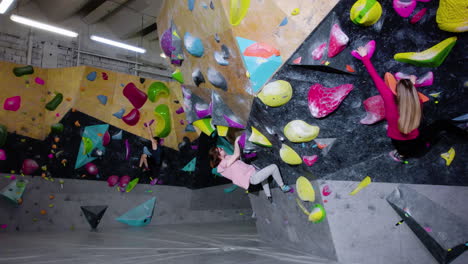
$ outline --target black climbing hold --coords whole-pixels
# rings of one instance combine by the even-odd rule
[[[172,101],[177,104],[181,103],[177,100]]]
[[[140,78],[139,80],[142,85],[144,83],[146,79],[144,78]]]
[[[220,39],[218,33],[215,33],[214,38],[217,43],[221,42],[220,41]]]
[[[213,1],[210,1],[210,8],[214,10],[214,5]]]
[[[222,49],[223,57],[224,59],[228,59],[230,58],[230,54],[229,49],[225,44],[222,44],[221,49]]]
[[[99,225],[100,221],[104,214],[107,208],[107,206],[81,206],[81,210],[82,210],[86,218],[92,229],[97,229],[95,228]]]
[[[193,80],[196,85],[197,86],[198,86],[202,83],[205,83],[205,79],[203,75],[199,69],[196,69],[192,74],[192,76]]]

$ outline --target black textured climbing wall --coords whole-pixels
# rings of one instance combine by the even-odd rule
[[[349,51],[372,40],[376,41],[376,50],[372,60],[379,74],[402,72],[421,76],[429,71],[434,72],[434,84],[419,89],[431,99],[424,106],[424,125],[438,119],[451,119],[468,112],[468,91],[466,70],[468,66],[466,47],[468,43],[468,35],[445,32],[438,29],[435,20],[438,1],[423,3],[419,2],[415,14],[419,9],[426,8],[429,10],[419,23],[409,24],[410,18],[402,18],[393,10],[391,1],[380,1],[384,11],[381,19],[375,26],[363,27],[353,24],[349,18],[350,9],[355,0],[344,0],[339,2],[333,11],[337,14],[336,19],[349,38],[349,48],[345,50],[348,61],[352,60],[355,74],[351,74],[334,70],[327,71],[327,67],[339,66],[343,69],[342,63],[335,63],[331,60],[329,66],[325,60],[320,68],[297,65],[297,58],[304,55],[303,50],[316,45],[323,38],[320,27],[308,37],[304,43],[283,67],[271,79],[289,81],[293,88],[293,98],[286,105],[274,108],[264,105],[258,98],[254,100],[249,123],[261,131],[273,144],[272,148],[256,147],[258,158],[254,163],[262,167],[274,162],[280,165],[284,177],[288,183],[293,183],[304,170],[311,171],[316,178],[339,180],[360,180],[369,175],[374,181],[389,182],[464,185],[468,185],[468,142],[448,135],[442,135],[441,140],[431,148],[430,152],[421,158],[408,160],[408,164],[399,163],[392,160],[387,153],[393,149],[390,139],[386,135],[385,121],[372,125],[364,125],[359,122],[366,114],[362,102],[368,98],[378,94],[373,82],[360,61],[351,57]],[[307,97],[310,86],[318,83],[328,88],[348,83],[353,84],[354,88],[334,113],[320,119],[313,118],[309,110]],[[442,65],[436,68],[419,67],[395,61],[393,57],[395,53],[425,50],[445,39],[457,35],[458,41]],[[298,143],[289,142],[283,135],[283,127],[295,118],[320,127],[318,139],[329,138],[337,139],[326,150],[318,148],[316,142]],[[279,153],[282,141],[293,148],[299,155],[318,155],[318,161],[309,168],[304,164],[296,166],[290,166],[281,161]],[[456,150],[456,156],[452,164],[447,167],[440,154],[448,151],[451,146]],[[331,12],[321,25],[326,25],[333,16]],[[441,92],[439,98],[433,98],[428,94]],[[326,30],[325,42],[330,30]]]

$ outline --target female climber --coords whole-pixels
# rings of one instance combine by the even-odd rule
[[[153,178],[155,178],[157,183],[157,177],[158,177],[162,162],[162,148],[160,145],[160,139],[159,137],[155,137],[154,138],[153,133],[151,128],[152,122],[148,124],[145,123],[145,128],[146,126],[151,142],[151,150],[150,150],[145,146],[139,162],[139,167],[143,169],[144,170],[148,170],[150,169],[148,163],[148,157],[152,157],[151,167]],[[143,164],[145,166],[142,168]]]
[[[212,147],[209,152],[210,158],[210,163],[213,168],[217,166],[217,170],[220,174],[229,179],[235,184],[247,190],[250,184],[254,184],[255,185],[261,183],[268,200],[272,202],[271,192],[269,187],[268,180],[269,176],[273,176],[274,179],[280,187],[283,192],[288,192],[292,189],[289,186],[284,184],[278,167],[274,163],[262,169],[257,171],[255,167],[247,164],[240,160],[240,148],[238,142],[240,137],[237,137],[235,141],[234,151],[233,155],[227,155],[223,148],[217,147]]]
[[[395,149],[388,154],[396,161],[403,162],[408,158],[421,156],[426,152],[431,144],[435,143],[440,133],[444,131],[467,138],[467,132],[450,123],[448,120],[439,120],[419,130],[422,117],[422,105],[419,98],[418,93],[414,85],[416,81],[416,77],[412,75],[409,79],[401,79],[396,86],[396,97],[378,74],[370,60],[373,54],[375,47],[375,42],[372,41],[364,47],[360,47],[351,54],[362,61],[384,101],[385,115],[388,124],[387,135],[391,140]]]

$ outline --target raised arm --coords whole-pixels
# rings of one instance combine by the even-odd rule
[[[239,159],[240,155],[240,148],[238,142],[240,138],[240,136],[238,136],[235,141],[234,146],[234,151],[233,155],[231,155],[227,161],[227,167],[231,166],[235,161]]]
[[[149,126],[146,126],[149,136],[150,134],[150,138],[152,145],[152,149],[155,150],[158,148],[158,143],[154,138],[153,133],[151,127],[151,125],[147,125]]]

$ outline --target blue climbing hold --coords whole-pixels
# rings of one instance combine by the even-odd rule
[[[130,210],[126,213],[115,219],[118,221],[126,224],[132,226],[145,226],[149,224],[151,222],[156,199],[155,197],[154,197],[149,200]]]
[[[96,79],[97,75],[98,74],[94,71],[90,73],[89,73],[86,78],[87,78],[88,81],[94,81]]]
[[[196,132],[195,128],[192,124],[188,124],[185,129],[185,132]]]
[[[468,113],[463,115],[462,115],[452,119],[454,121],[460,122],[464,122],[468,121]]]
[[[122,138],[123,133],[121,129],[119,132],[112,136],[112,139],[115,140],[121,140]]]
[[[194,37],[193,35],[188,32],[186,32],[184,38],[184,43],[185,47],[190,54],[196,57],[202,57],[204,53],[204,47],[202,42],[200,38]]]
[[[288,19],[286,16],[282,21],[279,26],[282,27],[280,26],[284,26],[288,23]]]
[[[196,165],[196,157],[194,158],[181,169],[182,171],[191,172],[195,171]]]
[[[114,116],[117,118],[122,119],[123,116],[125,112],[125,110],[126,109],[122,108],[117,112],[113,113],[113,117]]]
[[[201,4],[204,9],[207,9],[208,7],[208,5],[204,2],[201,3]]]
[[[108,100],[107,96],[103,95],[98,95],[97,97],[101,104],[106,105],[107,103],[107,98]]]
[[[188,7],[190,11],[193,11],[195,3],[195,0],[188,0]]]

